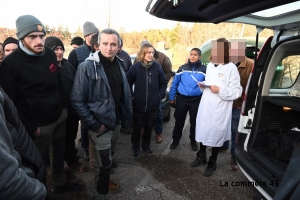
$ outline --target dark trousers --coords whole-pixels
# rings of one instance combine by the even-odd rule
[[[151,136],[152,128],[156,119],[157,115],[157,109],[156,111],[152,111],[145,113],[139,113],[133,112],[133,131],[131,137],[132,148],[140,148],[140,138],[141,136],[140,131],[142,126],[144,125],[144,133],[142,137],[142,148],[149,148],[150,146]]]
[[[55,175],[58,175],[59,177],[62,175],[64,175],[64,154],[60,152],[64,152],[65,150],[65,141],[66,137],[65,135],[57,139],[53,140],[52,144],[50,146],[50,165],[52,169],[51,170],[54,177],[52,178],[55,179],[56,179]],[[60,185],[57,186],[63,185],[60,183],[59,183]]]
[[[73,118],[68,117],[66,121],[66,145],[65,156],[65,160],[67,164],[72,164],[76,156],[77,152],[77,150],[75,146],[75,140],[77,135],[78,129],[79,118],[76,119],[72,117]]]
[[[81,147],[86,151],[88,151],[89,145],[89,141],[88,132],[89,130],[87,126],[85,126],[85,125],[81,120],[81,140],[82,138]]]
[[[176,97],[176,108],[174,114],[175,121],[175,125],[173,131],[173,137],[172,137],[174,141],[179,142],[182,136],[182,132],[184,125],[187,112],[189,112],[190,118],[190,133],[189,137],[192,142],[195,142],[195,134],[196,118],[198,110],[198,108],[201,98],[201,96],[193,97],[184,96],[180,94],[179,93]]]
[[[160,102],[159,109],[157,113],[157,117],[155,123],[155,133],[158,134],[162,134],[163,126],[163,119],[162,104],[162,99]]]

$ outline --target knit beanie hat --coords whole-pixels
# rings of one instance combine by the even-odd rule
[[[99,33],[99,31],[97,27],[95,26],[93,22],[86,21],[83,26],[83,31],[84,37],[85,37],[93,33]]]
[[[9,37],[5,39],[3,43],[3,50],[4,50],[6,45],[12,43],[14,43],[18,45],[19,44],[18,40],[12,37]]]
[[[46,35],[45,27],[43,25],[40,21],[40,20],[35,17],[31,15],[23,15],[19,17],[18,18],[16,21],[16,26],[17,32],[16,34],[18,39],[21,40],[26,36],[31,33],[34,32],[42,32]]]
[[[65,52],[65,50],[64,45],[62,41],[58,38],[54,36],[50,36],[46,38],[45,41],[45,46],[46,46],[52,49],[56,48],[57,46],[61,46]]]
[[[141,46],[143,46],[145,44],[152,44],[147,40],[143,40],[140,45]]]
[[[79,45],[83,45],[84,41],[83,38],[82,38],[78,36],[74,37],[71,41],[71,45],[74,44]]]

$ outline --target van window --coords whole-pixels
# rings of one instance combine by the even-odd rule
[[[288,56],[283,59],[282,59],[280,63],[278,63],[276,70],[273,77],[271,88],[275,89],[278,88],[289,88],[293,86],[299,75],[300,67],[300,55],[290,55],[292,56]]]

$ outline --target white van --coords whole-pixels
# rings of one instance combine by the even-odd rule
[[[255,60],[255,66],[252,74],[249,78],[240,119],[236,142],[235,157],[242,171],[266,199],[300,199],[300,74],[300,2],[288,0],[246,0],[242,1],[232,0],[192,0],[176,1],[158,0],[154,2],[149,0],[147,8],[151,15],[162,18],[177,21],[211,23],[230,22],[236,22],[255,25],[258,33],[256,37],[258,42],[259,32],[265,28],[274,29],[274,35],[266,40]]]

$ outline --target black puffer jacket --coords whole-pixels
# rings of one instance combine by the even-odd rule
[[[45,170],[45,165],[43,161],[42,157],[39,151],[36,147],[19,118],[16,108],[11,100],[6,94],[3,90],[1,86],[0,85],[0,90],[4,97],[3,106],[5,114],[6,121],[15,128],[18,134],[18,137],[16,142],[15,143],[14,150],[16,150],[20,155],[22,159],[22,164],[26,167],[31,169],[35,174],[35,178],[39,180],[42,180]]]

